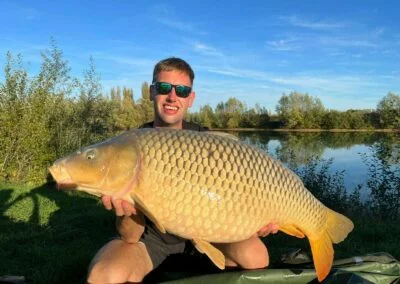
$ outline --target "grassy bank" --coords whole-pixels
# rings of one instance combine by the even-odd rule
[[[57,191],[54,187],[46,185],[36,187],[8,184],[0,184],[0,275],[14,275],[25,276],[30,283],[84,283],[88,264],[95,253],[102,245],[115,235],[114,222],[114,214],[103,209],[97,198],[92,197],[83,193]],[[381,223],[356,217],[352,217],[355,224],[355,229],[343,243],[335,246],[335,257],[345,257],[383,251],[390,253],[398,259],[400,258],[400,248],[397,244],[400,233],[400,223]],[[280,233],[265,239],[271,255],[271,262],[275,264],[279,263],[280,255],[291,248],[304,248],[308,251],[308,241],[301,239],[297,239]]]
[[[97,200],[85,194],[61,192],[50,186],[31,187],[14,185],[4,185],[0,186],[0,252],[0,275],[12,275],[25,276],[30,283],[84,283],[87,266],[97,249],[115,234],[114,225],[114,217],[112,213],[104,210]]]

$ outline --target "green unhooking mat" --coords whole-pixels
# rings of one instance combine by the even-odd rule
[[[164,272],[163,279],[169,279],[169,281],[162,281],[156,278],[149,279],[152,283],[157,282],[161,282],[167,284],[192,284],[231,283],[235,284],[262,283],[318,283],[313,265],[308,255],[301,251],[297,250],[283,258],[279,267],[256,270],[248,270],[226,271],[210,270],[204,275],[196,275],[194,267],[191,271],[180,269],[180,271],[170,272]],[[349,284],[360,283],[396,283],[400,284],[400,262],[390,255],[386,253],[375,253],[367,255],[335,260],[331,272],[322,283],[345,283]]]

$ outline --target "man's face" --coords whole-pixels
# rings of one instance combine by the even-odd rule
[[[187,98],[178,97],[174,87],[169,94],[158,94],[156,89],[153,85],[151,88],[151,97],[150,97],[154,104],[155,116],[155,126],[160,126],[174,128],[182,128],[182,122],[188,109],[192,106],[196,94],[192,91]],[[184,85],[190,87],[192,86],[189,76],[183,72],[177,71],[161,71],[157,77],[157,82],[164,82],[176,85]]]

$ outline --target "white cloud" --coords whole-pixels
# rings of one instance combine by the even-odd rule
[[[183,22],[169,19],[163,18],[156,18],[157,21],[166,26],[182,31],[190,33],[195,33],[201,35],[205,35],[208,33],[206,32],[201,30],[197,27],[194,25],[187,22]]]
[[[199,28],[196,24],[184,21],[180,21],[175,19],[179,18],[177,14],[174,9],[169,6],[163,4],[155,5],[149,9],[149,14],[150,12],[152,18],[153,18],[158,22],[170,28],[189,33],[193,34],[203,35],[207,35],[207,32]]]
[[[321,21],[312,21],[300,18],[301,17],[295,16],[281,16],[280,19],[288,23],[293,26],[298,27],[312,29],[328,29],[343,28],[347,26],[347,24],[343,22],[338,22],[325,20]]]
[[[196,42],[192,44],[193,48],[194,51],[199,53],[203,55],[211,56],[222,57],[224,56],[222,52],[219,51],[215,48],[210,45],[198,42]]]
[[[292,51],[300,49],[300,46],[298,42],[299,41],[298,38],[291,37],[291,38],[282,39],[278,40],[270,41],[266,41],[266,47],[277,51]]]
[[[23,20],[30,21],[36,20],[40,18],[42,13],[38,10],[28,6],[24,5],[21,4],[21,1],[17,2],[18,1],[8,1],[1,4],[5,5],[1,8],[7,11],[7,16]]]
[[[120,64],[124,64],[132,66],[140,67],[149,68],[149,66],[153,66],[156,62],[153,60],[148,59],[131,57],[127,56],[118,56],[100,53],[92,53],[96,60],[97,59],[112,61],[112,62]]]
[[[359,47],[374,48],[379,47],[379,45],[369,40],[361,39],[356,39],[354,35],[351,38],[342,36],[342,37],[338,36],[328,37],[320,37],[318,40],[321,44],[329,46],[344,47]]]
[[[375,28],[375,30],[371,33],[374,35],[380,36],[384,34],[386,30],[384,27],[377,27],[379,28]]]
[[[206,70],[209,72],[224,75],[235,77],[243,77],[241,73],[236,71],[237,70],[221,69],[211,67]]]

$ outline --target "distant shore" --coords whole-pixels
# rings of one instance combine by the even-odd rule
[[[256,128],[214,128],[210,130],[213,131],[250,131],[266,131],[287,132],[400,132],[400,129],[285,129],[278,129]]]

